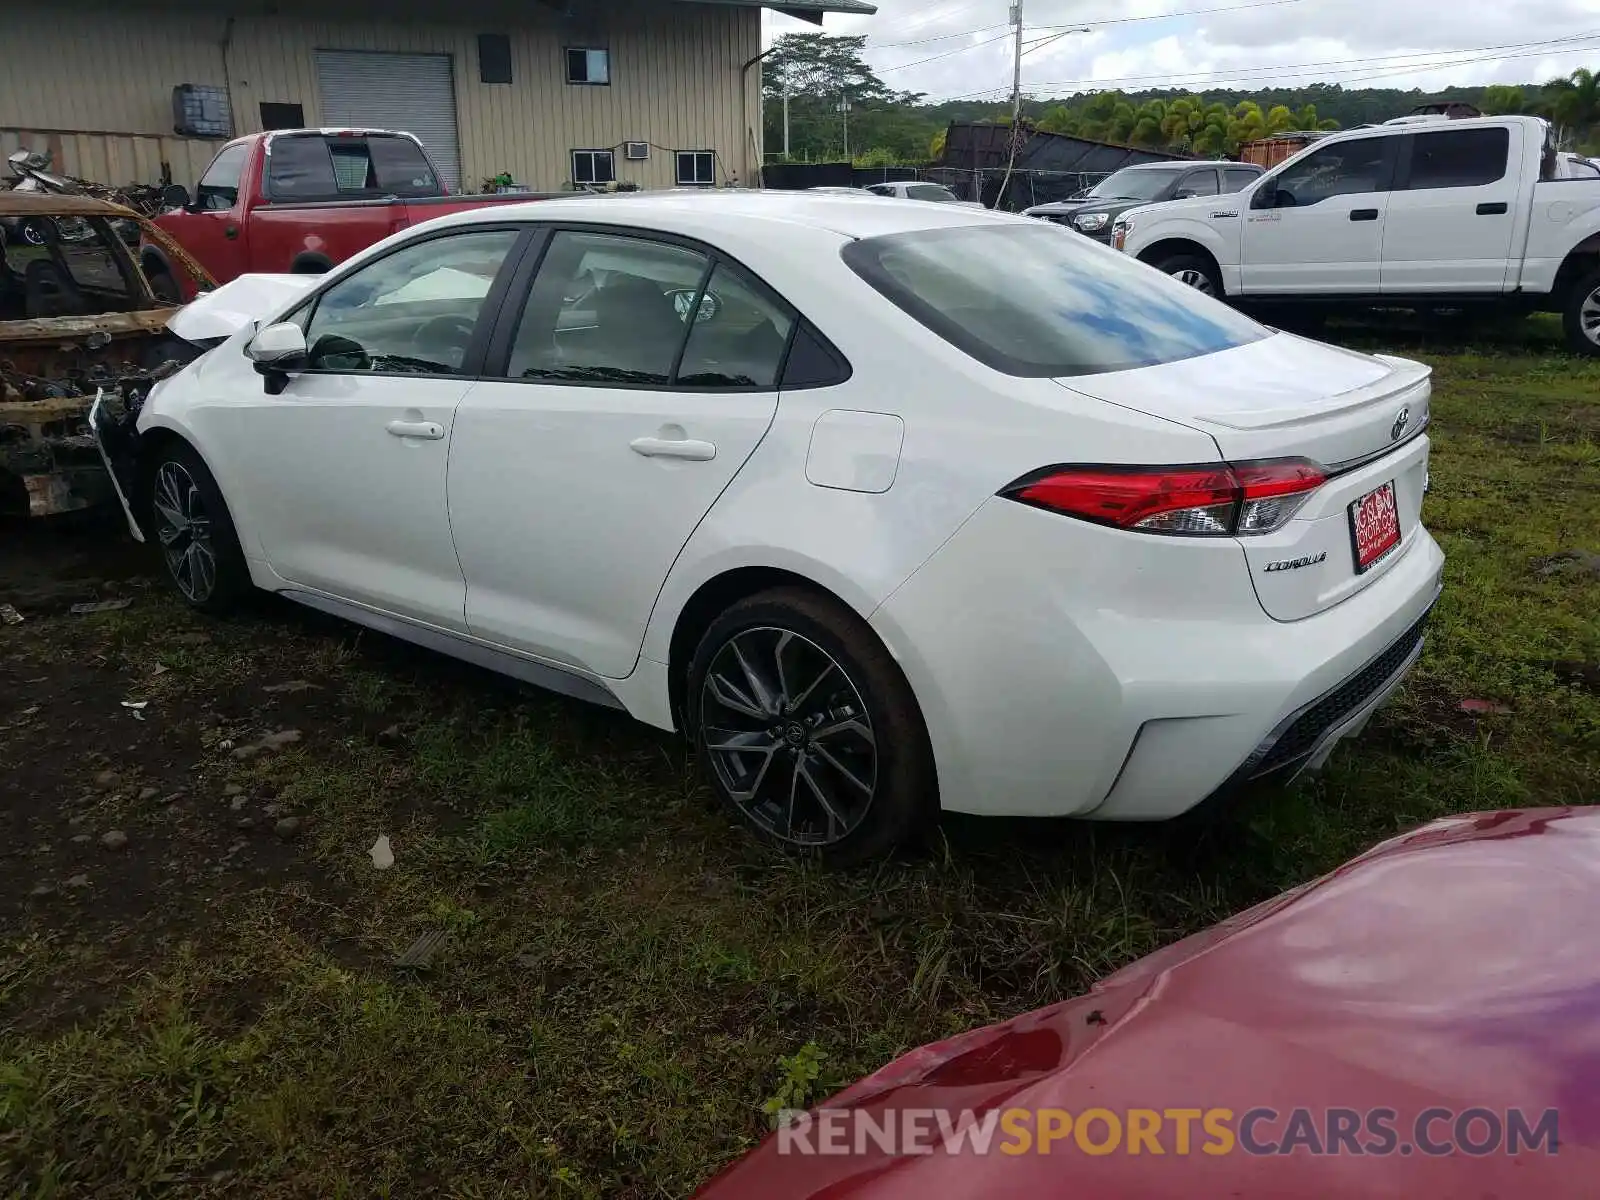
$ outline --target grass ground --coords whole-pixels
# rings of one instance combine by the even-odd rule
[[[164,597],[144,567],[107,581],[96,541],[38,543],[0,568],[0,594],[30,616],[0,630],[0,1141],[0,1196],[680,1196],[761,1136],[767,1098],[815,1099],[909,1047],[1073,994],[1118,965],[1331,867],[1380,838],[1441,814],[1502,806],[1579,804],[1600,798],[1600,577],[1544,558],[1572,548],[1600,552],[1600,365],[1564,358],[1540,325],[1474,349],[1384,340],[1438,367],[1429,523],[1450,561],[1424,659],[1399,699],[1317,779],[1240,803],[1204,826],[1126,828],[949,819],[931,851],[839,875],[767,856],[717,815],[678,742],[608,713],[507,687],[485,676],[277,603],[233,623],[201,622]],[[73,617],[68,600],[112,594],[135,600],[123,611]],[[397,967],[395,958],[428,932],[444,941],[423,967]],[[376,872],[367,851],[380,830],[393,840],[395,868]],[[301,738],[240,757],[265,734],[289,729]],[[1501,712],[1464,714],[1461,699],[1489,700]]]

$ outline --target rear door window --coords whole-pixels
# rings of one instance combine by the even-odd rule
[[[1480,128],[1422,133],[1414,135],[1407,190],[1418,190],[1481,186],[1495,183],[1506,176],[1509,160],[1509,130],[1505,128]]]
[[[1224,191],[1229,192],[1236,192],[1247,186],[1262,173],[1258,171],[1230,168],[1225,168],[1223,172],[1224,180]]]
[[[842,250],[844,261],[876,290],[943,339],[992,368],[1011,375],[1037,377],[1086,375],[1161,364],[1225,350],[1267,337],[1269,331],[1251,319],[1130,258],[1049,226],[1013,226],[1006,224],[927,230],[856,240]]]
[[[335,197],[338,190],[331,157],[325,141],[320,137],[273,138],[269,146],[267,179],[269,198],[287,201]]]

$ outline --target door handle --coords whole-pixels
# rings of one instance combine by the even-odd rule
[[[224,226],[224,235],[227,240],[236,240],[240,231],[238,225],[230,223]]]
[[[716,451],[715,444],[708,441],[680,438],[641,437],[632,441],[629,445],[633,451],[645,457],[675,458],[693,461],[708,461],[714,459]]]
[[[427,440],[442,440],[445,435],[444,427],[439,423],[424,421],[415,421],[395,420],[387,423],[386,430],[392,436],[408,439]]]
[[[1353,222],[1364,221],[1377,221],[1379,214],[1379,209],[1371,208],[1373,209],[1351,209],[1349,216],[1349,220]]]
[[[1475,210],[1477,215],[1500,215],[1508,212],[1508,202],[1484,202],[1477,205]]]

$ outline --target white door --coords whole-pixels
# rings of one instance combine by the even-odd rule
[[[422,238],[338,280],[297,315],[308,343],[308,369],[294,374],[280,395],[266,394],[258,378],[246,400],[223,405],[217,416],[227,445],[243,446],[244,502],[271,568],[285,580],[374,608],[457,631],[464,629],[465,585],[452,543],[446,499],[446,469],[457,406],[469,386],[478,321],[492,283],[521,234],[514,230],[491,230]]]
[[[317,50],[315,59],[320,105],[320,125],[325,128],[366,128],[410,132],[420,139],[452,193],[461,190],[460,156],[452,62],[448,54],[416,54],[360,51]]]
[[[1252,193],[1252,202],[1244,214],[1241,279],[1245,294],[1376,294],[1379,289],[1382,234],[1398,137],[1392,135],[1348,140],[1324,146],[1266,179]]]
[[[458,410],[450,467],[450,508],[456,548],[467,582],[466,616],[473,635],[612,678],[632,671],[654,602],[681,547],[766,433],[776,409],[776,379],[794,315],[741,270],[711,260],[697,249],[640,236],[565,231],[554,233],[523,310],[506,309],[517,320],[500,379],[474,385]]]
[[[1448,128],[1415,134],[1410,140],[1409,164],[1403,154],[1383,227],[1381,290],[1388,294],[1443,293],[1499,293],[1507,284],[1514,227],[1528,219],[1518,209],[1524,154],[1523,127]]]

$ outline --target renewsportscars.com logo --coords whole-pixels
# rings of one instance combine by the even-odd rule
[[[1014,1108],[985,1110],[901,1109],[873,1112],[845,1109],[783,1110],[776,1137],[779,1154],[846,1156],[874,1153],[898,1156],[930,1155],[935,1153],[1016,1156],[1034,1154],[1224,1155],[1283,1156],[1295,1155],[1410,1156],[1557,1154],[1559,1111],[1426,1108],[1405,1122],[1394,1108],[1297,1108],[1285,1111],[1260,1106],[1239,1113],[1227,1108],[1105,1109]]]

